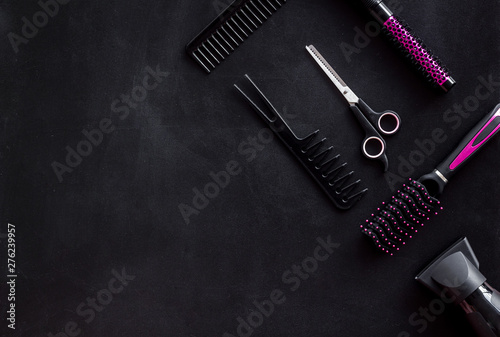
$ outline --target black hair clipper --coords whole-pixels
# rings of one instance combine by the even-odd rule
[[[500,337],[500,293],[488,284],[485,277],[479,270],[479,263],[466,237],[462,238],[443,253],[422,271],[415,279],[421,283],[450,303],[452,302],[462,307],[470,324],[471,324],[479,337]]]

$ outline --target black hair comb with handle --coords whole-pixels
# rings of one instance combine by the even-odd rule
[[[333,147],[324,148],[325,138],[316,142],[319,129],[303,138],[297,137],[271,103],[258,87],[255,84],[248,75],[244,75],[250,83],[254,90],[265,105],[267,114],[241,89],[235,84],[235,88],[242,94],[245,99],[270,128],[283,142],[292,152],[321,187],[329,197],[336,207],[345,210],[349,209],[361,199],[368,189],[366,188],[357,192],[355,191],[361,181],[359,180],[349,183],[355,171],[345,172],[347,164],[340,161],[340,154],[333,155]]]

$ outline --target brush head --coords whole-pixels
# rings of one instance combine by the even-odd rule
[[[365,223],[360,226],[362,233],[370,237],[377,248],[386,253],[392,255],[399,250],[399,247],[406,244],[407,240],[412,238],[413,234],[417,232],[419,228],[423,226],[425,221],[429,220],[430,216],[439,212],[442,208],[438,199],[430,195],[426,188],[423,184],[416,180],[409,179],[408,183],[403,185],[401,189],[393,196],[389,202],[383,204]]]

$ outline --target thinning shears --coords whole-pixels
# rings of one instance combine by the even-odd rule
[[[382,161],[386,172],[388,168],[388,160],[385,152],[386,148],[386,144],[380,133],[388,136],[396,133],[399,129],[401,124],[401,120],[399,116],[396,112],[389,110],[384,111],[380,113],[373,110],[349,88],[336,72],[321,55],[313,45],[305,47],[313,58],[327,75],[348,102],[351,110],[358,120],[365,132],[365,137],[363,140],[361,148],[364,156],[369,159]]]

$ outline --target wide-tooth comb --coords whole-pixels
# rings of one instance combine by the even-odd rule
[[[460,168],[500,130],[500,103],[478,123],[462,140],[454,151],[432,172],[421,177],[417,180],[410,179],[409,183],[405,184],[388,203],[384,203],[365,223],[360,226],[363,233],[372,239],[376,247],[382,251],[391,255],[407,242],[406,240],[412,238],[412,234],[416,233],[433,214],[437,214],[442,208],[439,201],[436,197],[442,193],[446,184],[456,171]]]
[[[186,46],[186,51],[205,71],[209,73],[213,70],[273,14],[287,1],[285,0],[236,0],[231,4],[199,34],[190,42]]]
[[[345,210],[351,208],[355,203],[361,199],[368,189],[364,189],[357,192],[355,191],[361,181],[359,180],[349,183],[354,174],[354,170],[345,174],[347,163],[340,162],[340,154],[334,155],[333,147],[324,148],[326,137],[318,141],[317,138],[319,129],[303,138],[297,137],[271,103],[251,79],[248,75],[245,75],[267,108],[268,114],[264,113],[262,109],[244,92],[235,83],[235,87],[252,107],[264,120],[273,131],[294,154],[325,192],[337,207]]]

